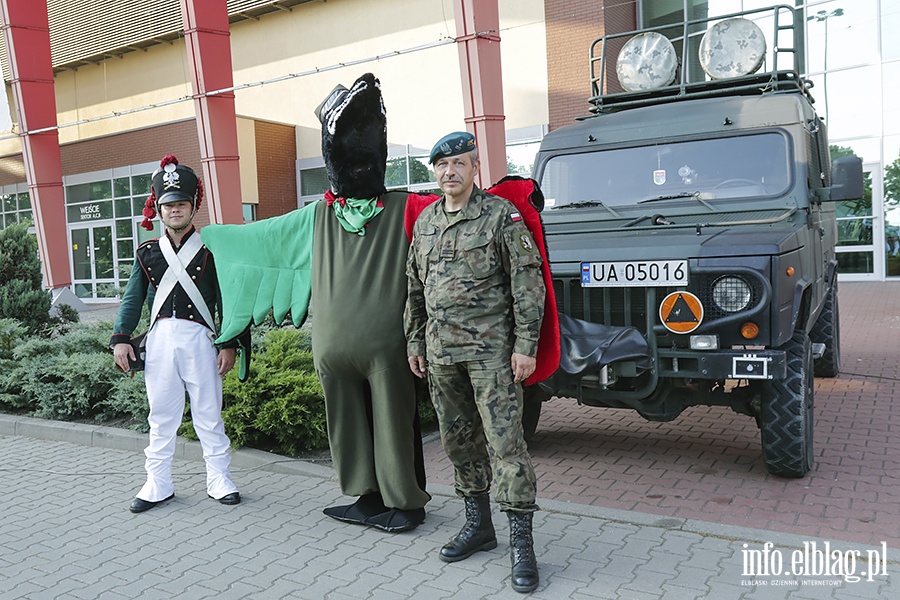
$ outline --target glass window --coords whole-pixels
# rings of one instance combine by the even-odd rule
[[[900,27],[900,0],[881,0],[880,4],[881,8],[881,30],[882,52],[882,59],[885,60],[900,58],[900,36],[896,35]]]
[[[120,257],[118,264],[118,276],[122,283],[122,287],[125,288],[125,283],[129,279],[133,266],[134,260],[124,260]]]
[[[431,183],[437,182],[435,176],[426,156],[416,157],[410,156],[410,184],[413,185]]]
[[[118,198],[114,200],[114,209],[116,218],[129,217],[132,215],[131,198]]]
[[[403,157],[388,160],[386,165],[385,180],[385,187],[392,188],[405,187],[409,185],[409,179],[407,171],[408,157]]]
[[[114,179],[113,184],[113,188],[115,197],[130,196],[130,182],[129,178],[125,177],[123,178],[118,178]]]
[[[115,285],[110,283],[98,283],[97,288],[97,298],[113,298],[117,297]]]
[[[93,298],[93,284],[89,283],[76,283],[74,286],[76,296],[80,298]]]
[[[533,171],[535,157],[540,145],[539,141],[525,143],[507,146],[507,165],[508,173],[511,174],[530,176]]]
[[[145,198],[150,195],[151,189],[151,174],[146,174],[131,176],[131,192],[136,196],[142,196],[144,200]]]
[[[882,91],[883,99],[882,103],[883,109],[882,119],[883,131],[885,135],[900,133],[900,110],[897,110],[897,98],[900,97],[900,62],[892,62],[883,64],[882,71],[883,75],[882,79],[883,85]],[[900,41],[900,36],[896,36]]]
[[[868,245],[872,244],[873,238],[872,234],[873,228],[873,221],[870,217],[863,219],[839,219],[837,224],[838,228],[838,245],[843,246],[851,246]]]
[[[71,204],[109,198],[112,198],[112,184],[111,180],[103,180],[82,184],[71,185],[66,187],[66,203]]]
[[[69,223],[75,223],[113,218],[113,208],[111,200],[106,202],[96,202],[88,203],[67,207],[67,218]]]
[[[18,206],[19,210],[27,209],[31,209],[31,205],[30,194],[26,192],[27,193],[21,193],[17,194]]]
[[[791,163],[785,139],[780,133],[768,133],[692,141],[555,156],[545,166],[540,183],[548,207],[559,207],[578,202],[600,201],[609,206],[624,206],[661,197],[698,197],[705,200],[754,196],[770,196],[785,192],[791,180]]]
[[[806,10],[807,32],[807,50],[806,57],[808,72],[815,73],[858,65],[879,62],[877,21],[877,2],[861,2],[857,0],[835,0],[810,6]]]
[[[301,196],[322,195],[330,186],[325,167],[310,169],[305,169],[300,172]]]
[[[257,217],[257,205],[248,203],[242,205],[243,217],[243,222],[248,223],[256,221]]]
[[[133,238],[133,221],[130,219],[120,219],[116,221],[116,235],[118,239]]]
[[[827,124],[830,139],[854,138],[866,136],[880,136],[882,108],[880,93],[859,93],[859,90],[879,90],[881,85],[881,66],[873,65],[814,76],[810,78],[814,84],[812,94],[816,101],[816,108]]]
[[[900,158],[896,149],[891,153],[888,147],[888,143],[886,139],[885,148],[885,162],[890,161],[892,156],[897,156],[884,167],[884,224],[885,246],[885,275],[889,277],[900,277]]]
[[[2,210],[8,213],[16,211],[17,207],[17,200],[15,194],[10,194],[8,195],[4,195],[2,199]]]
[[[117,243],[117,256],[120,261],[124,259],[133,259],[134,255],[135,248],[131,239],[123,240],[118,238]]]
[[[139,245],[144,242],[153,239],[158,238],[160,234],[159,220],[152,220],[152,229],[149,231],[140,226],[136,228],[138,238],[136,243]]]
[[[874,273],[874,261],[872,252],[839,252],[837,255],[839,273],[846,274],[852,273],[857,274]]]

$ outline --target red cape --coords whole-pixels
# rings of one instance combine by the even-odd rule
[[[533,385],[546,379],[558,369],[560,357],[560,330],[555,295],[546,246],[543,228],[537,203],[543,208],[543,198],[535,180],[511,176],[504,178],[485,192],[507,199],[515,205],[521,214],[526,225],[531,232],[543,259],[541,267],[546,290],[544,314],[538,346],[536,371],[525,381],[525,385]],[[405,219],[405,227],[408,238],[412,240],[412,231],[414,223],[425,207],[442,197],[434,194],[424,195],[410,193],[407,199]]]

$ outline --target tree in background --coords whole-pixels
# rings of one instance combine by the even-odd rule
[[[19,320],[32,334],[40,331],[51,323],[50,313],[51,299],[50,293],[42,288],[41,264],[38,255],[36,238],[28,233],[29,222],[11,225],[0,231],[0,318],[9,318]]]

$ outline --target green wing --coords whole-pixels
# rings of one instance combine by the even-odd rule
[[[315,209],[318,202],[314,202],[288,214],[245,225],[208,225],[201,229],[202,240],[214,257],[222,298],[222,327],[218,342],[234,339],[251,323],[262,323],[269,311],[273,311],[276,322],[280,322],[290,310],[294,325],[299,327],[306,318],[311,292],[311,263]]]

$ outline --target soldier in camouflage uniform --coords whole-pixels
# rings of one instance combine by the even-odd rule
[[[407,267],[409,290],[405,318],[410,368],[418,378],[427,374],[432,398],[437,412],[443,445],[455,469],[455,489],[465,502],[467,520],[460,533],[441,549],[440,558],[446,562],[459,561],[478,551],[497,547],[488,494],[493,474],[496,501],[509,518],[513,589],[529,593],[538,586],[538,571],[533,547],[532,514],[536,509],[536,477],[524,439],[522,421],[522,383],[533,371],[543,313],[545,290],[540,268],[541,256],[517,209],[507,200],[486,194],[473,184],[479,165],[474,137],[467,133],[452,133],[438,142],[429,156],[444,197],[424,209],[415,224]]]

